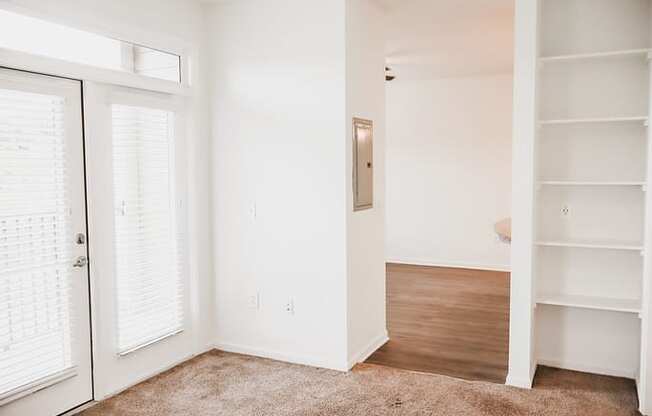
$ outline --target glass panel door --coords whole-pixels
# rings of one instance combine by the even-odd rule
[[[92,399],[89,304],[86,235],[86,223],[81,106],[81,86],[78,82],[2,69],[0,73],[0,415],[51,415],[66,411]]]

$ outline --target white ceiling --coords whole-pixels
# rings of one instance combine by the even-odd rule
[[[513,59],[513,22],[514,0],[373,0],[385,10],[387,16],[386,45],[387,62],[395,74],[402,79],[431,79],[511,72]],[[216,3],[227,0],[199,0],[205,3]]]
[[[479,74],[505,73],[512,71],[513,53],[513,16],[514,0],[376,0],[387,12],[387,44],[386,48],[387,62],[397,76],[404,79],[428,79],[469,76]]]

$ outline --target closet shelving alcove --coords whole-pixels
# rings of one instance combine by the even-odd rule
[[[641,390],[641,366],[645,359],[647,330],[643,330],[645,289],[648,285],[650,236],[645,232],[647,220],[652,222],[649,183],[650,179],[650,112],[651,0],[541,0],[539,16],[539,54],[537,76],[538,121],[536,143],[535,239],[534,243],[536,360],[540,364],[636,379]]]

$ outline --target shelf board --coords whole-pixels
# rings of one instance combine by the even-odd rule
[[[644,187],[647,183],[643,181],[551,181],[546,180],[536,182],[540,185],[549,186],[607,186],[605,187],[614,186],[637,186]]]
[[[539,123],[541,125],[550,125],[573,124],[599,123],[622,122],[639,122],[647,124],[648,118],[644,116],[638,116],[636,117],[612,117],[590,118],[580,118],[560,119],[556,119],[540,120]]]
[[[628,50],[623,50],[604,52],[562,55],[542,57],[538,60],[543,63],[565,62],[583,60],[587,60],[624,57],[646,57],[651,50],[649,49],[632,49]]]
[[[589,296],[554,294],[545,294],[537,297],[537,304],[551,305],[569,307],[610,311],[633,313],[640,313],[641,309],[641,301],[633,299],[625,299],[609,298]]]
[[[625,250],[630,251],[643,251],[643,245],[634,243],[610,242],[580,241],[547,240],[535,241],[535,245],[539,246],[558,247],[580,248],[595,249]]]

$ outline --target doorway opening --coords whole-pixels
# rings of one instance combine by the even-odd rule
[[[510,260],[509,232],[501,229],[511,216],[511,187],[513,27],[514,0],[497,0],[463,6],[452,0],[405,2],[386,0],[384,4],[388,15],[386,105],[387,140],[386,149],[386,189],[387,321],[390,341],[369,358],[368,362],[468,379],[505,383],[508,363]]]

